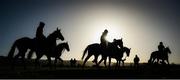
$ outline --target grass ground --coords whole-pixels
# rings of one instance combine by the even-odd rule
[[[16,65],[13,70],[11,66],[6,60],[2,59],[0,59],[0,77],[1,79],[8,78],[19,79],[23,78],[28,79],[75,79],[73,78],[80,79],[157,79],[166,78],[175,79],[180,78],[180,65],[170,64],[172,65],[149,65],[145,63],[140,64],[139,67],[135,67],[131,64],[127,64],[127,65],[123,67],[115,68],[113,65],[111,68],[107,68],[102,66],[98,67],[94,67],[91,65],[89,64],[92,62],[88,62],[87,65],[89,66],[85,66],[83,69],[81,65],[82,61],[78,61],[77,65],[75,67],[71,67],[69,64],[69,61],[64,61],[63,65],[61,64],[57,64],[56,69],[54,65],[51,69],[48,65],[47,67],[47,61],[41,61],[41,67],[36,68],[34,65],[34,64],[33,60],[28,62],[27,63],[27,67],[25,70],[22,64],[18,63]]]

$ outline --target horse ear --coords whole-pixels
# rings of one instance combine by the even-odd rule
[[[131,51],[131,48],[130,49]]]
[[[59,30],[57,26],[57,32]]]

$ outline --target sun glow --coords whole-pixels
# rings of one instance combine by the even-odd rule
[[[101,27],[93,31],[94,33],[94,39],[93,37],[94,41],[92,42],[99,42],[100,44],[100,38],[104,30],[107,29],[108,31],[108,35],[107,33],[106,39],[107,41],[112,42],[114,38],[115,39],[119,39],[122,38],[120,33],[120,29],[119,31],[116,27],[108,26],[103,26],[105,27]]]

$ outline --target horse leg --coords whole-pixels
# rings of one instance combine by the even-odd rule
[[[63,60],[59,57],[58,58],[61,62],[63,66]]]
[[[104,58],[104,63],[105,67],[107,67],[106,63],[107,57]]]
[[[14,61],[20,57],[20,51],[16,56],[15,54]]]
[[[118,67],[120,67],[121,60],[118,60]]]
[[[25,56],[26,51],[23,51],[22,54],[22,58],[21,59],[24,66],[24,69],[26,69],[26,65]]]
[[[119,62],[116,58],[116,63],[115,68],[119,67],[118,66],[118,62]]]
[[[31,59],[32,55],[34,51],[33,50],[29,50],[31,51],[29,52],[27,58],[30,59]]]
[[[111,57],[109,57],[109,69],[111,65]]]
[[[56,69],[56,67],[57,59],[59,58],[55,57],[54,65]]]
[[[19,51],[19,53],[15,56],[15,60],[19,58],[21,55],[21,59],[23,66],[24,64],[24,70],[26,68],[25,59],[25,54],[27,51],[27,49],[23,48],[22,47]]]
[[[95,55],[95,57],[94,61],[97,67],[98,66],[99,66],[97,61],[98,57],[98,55]]]
[[[169,60],[166,60],[168,64],[169,66]]]
[[[88,54],[83,63],[83,68],[85,65],[85,64],[87,61],[92,55],[90,55]]]
[[[16,65],[18,59],[20,55],[20,53],[19,51],[17,55],[15,55],[15,57],[13,58],[12,65],[12,69],[13,67],[13,70]]]
[[[169,66],[169,59],[167,58],[166,60]]]
[[[162,58],[161,64],[165,64],[165,60],[163,59]]]
[[[103,57],[102,57],[100,61],[99,60],[98,65],[104,60]]]
[[[159,58],[157,58],[157,62],[159,65]]]
[[[62,58],[57,57],[59,58],[58,59],[62,62],[63,62]]]
[[[151,63],[154,63],[155,59],[153,57]]]
[[[95,63],[96,61],[96,55],[94,55],[94,60],[91,62]]]
[[[122,67],[124,67],[124,61],[122,60],[120,60],[119,63],[119,67],[121,62],[122,61]]]
[[[48,62],[48,64],[50,67],[51,68],[52,68],[51,63],[51,57],[47,56],[49,64]]]
[[[37,52],[37,58],[35,60],[35,65],[37,68],[37,64],[39,68],[40,66],[39,59],[40,61],[40,58],[44,55],[39,54],[39,56]]]
[[[104,64],[106,68],[107,66],[106,65],[106,61],[107,57],[106,56],[102,56],[101,60],[99,61],[98,66],[104,59]]]
[[[117,59],[117,66],[118,68],[120,66],[119,62],[120,64],[120,60]]]

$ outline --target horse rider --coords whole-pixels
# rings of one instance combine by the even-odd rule
[[[108,31],[109,30],[105,29],[101,36],[100,41],[100,46],[102,47],[103,51],[107,48],[108,44],[108,41],[106,39],[107,33],[108,35]],[[96,62],[98,60],[95,59],[91,62]]]
[[[160,42],[158,46],[158,50],[160,53],[161,54],[165,53],[164,52],[164,48],[165,48],[163,44],[163,42]]]
[[[41,22],[40,23],[36,31],[36,37],[38,40],[42,40],[46,38],[43,33],[43,29],[45,25],[45,23]]]
[[[106,39],[107,33],[108,35],[108,31],[109,30],[105,29],[101,36],[100,41],[101,43],[100,44],[103,48],[107,48],[108,44],[108,41]]]
[[[36,31],[36,35],[35,39],[38,44],[36,45],[41,46],[45,46],[45,43],[44,45],[45,41],[46,38],[43,33],[43,29],[45,25],[45,23],[44,22],[40,22],[38,27]]]

